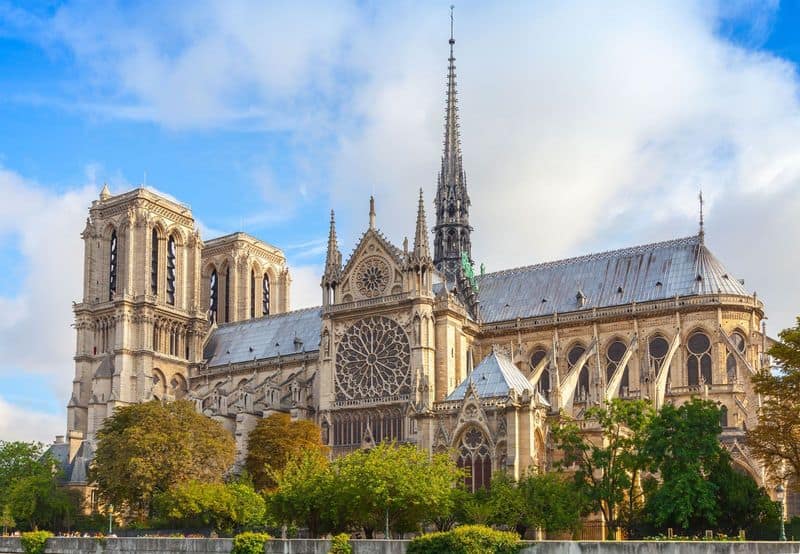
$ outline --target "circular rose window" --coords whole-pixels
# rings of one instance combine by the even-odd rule
[[[356,287],[361,295],[369,298],[377,296],[383,293],[386,289],[389,283],[390,277],[390,269],[388,264],[381,258],[376,255],[365,260],[358,266],[355,277]]]
[[[358,321],[346,330],[337,348],[336,359],[336,401],[375,399],[407,395],[411,393],[410,356],[410,343],[405,331],[394,321],[385,317],[368,317]]]

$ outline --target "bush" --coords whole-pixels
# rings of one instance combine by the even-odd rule
[[[494,530],[488,527],[476,525],[462,526],[448,532],[427,534],[413,539],[408,547],[407,554],[439,554],[445,552],[452,554],[516,554],[521,550],[523,545],[515,533]]]
[[[328,554],[352,554],[353,550],[350,544],[350,539],[349,535],[345,533],[341,533],[333,537],[330,550]]]
[[[47,539],[53,537],[53,534],[48,531],[34,531],[30,532],[26,532],[21,534],[21,543],[25,553],[28,554],[43,554],[44,552]]]
[[[235,536],[233,540],[233,548],[230,554],[263,554],[265,550],[265,543],[272,538],[266,533],[245,532]]]

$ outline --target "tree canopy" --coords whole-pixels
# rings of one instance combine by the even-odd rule
[[[298,458],[305,453],[322,456],[327,455],[327,448],[322,442],[320,429],[314,422],[306,420],[292,421],[290,415],[283,413],[276,413],[259,421],[248,436],[248,452],[245,464],[257,490],[274,489],[276,485],[275,474],[284,469],[290,460]]]
[[[800,487],[800,451],[797,447],[800,442],[800,317],[796,326],[782,331],[779,335],[781,340],[769,349],[769,354],[775,358],[777,365],[775,372],[763,371],[751,377],[755,390],[763,399],[760,411],[758,425],[746,432],[747,443],[751,453],[763,463],[770,474],[796,487]]]
[[[166,492],[176,485],[194,480],[204,483],[220,482],[233,463],[235,448],[233,437],[217,422],[196,412],[192,403],[181,400],[168,403],[153,401],[118,408],[103,424],[97,434],[98,444],[90,476],[104,501],[119,508],[127,508],[140,517],[150,515],[155,494]]]

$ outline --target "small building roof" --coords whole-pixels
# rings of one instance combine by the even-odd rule
[[[445,401],[463,400],[471,383],[480,398],[503,397],[507,396],[512,389],[519,394],[525,391],[534,392],[534,388],[528,380],[512,362],[509,358],[494,351],[485,357],[466,379],[460,383],[446,399]]]

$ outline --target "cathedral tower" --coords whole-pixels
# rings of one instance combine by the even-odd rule
[[[435,201],[436,213],[436,224],[434,228],[434,265],[445,277],[449,285],[456,282],[463,254],[472,262],[469,216],[470,200],[467,191],[465,173],[463,169],[460,140],[455,68],[452,10],[451,12],[451,35],[449,41],[450,51],[447,82],[445,127],[442,162],[438,178],[437,192]]]

